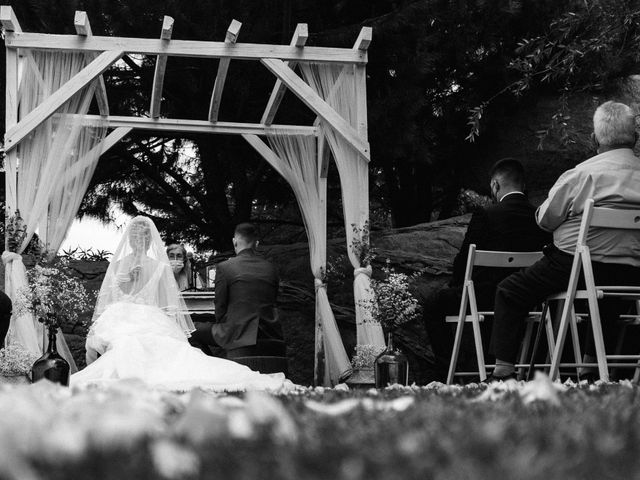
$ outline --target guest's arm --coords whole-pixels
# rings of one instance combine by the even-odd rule
[[[485,244],[487,236],[487,225],[488,223],[486,213],[483,209],[481,211],[474,213],[471,219],[461,247],[459,252],[454,259],[453,268],[453,275],[449,285],[454,286],[462,285],[464,277],[469,248],[470,244],[475,244],[481,248]]]
[[[562,174],[550,190],[547,198],[536,211],[536,220],[540,228],[548,232],[554,232],[571,214],[581,213],[583,205],[576,203],[577,197],[581,192],[588,194],[589,191],[590,177],[586,178],[586,182],[582,181],[578,172],[574,170],[570,170]],[[575,210],[577,206],[579,211]]]
[[[214,285],[215,289],[215,309],[216,323],[225,322],[228,305],[228,287],[227,280],[223,263],[217,265]]]

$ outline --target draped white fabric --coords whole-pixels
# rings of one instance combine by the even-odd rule
[[[40,125],[18,145],[17,156],[8,156],[5,167],[7,176],[7,211],[10,216],[19,210],[26,227],[26,235],[17,253],[22,253],[36,231],[51,257],[56,254],[77,212],[101,153],[100,142],[105,138],[106,126],[86,127],[82,125],[83,116],[87,113],[95,90],[95,82],[80,91],[58,109],[56,113]],[[19,90],[19,119],[23,118],[80,71],[89,62],[83,53],[33,51],[26,54]],[[31,317],[13,317],[10,337],[25,343],[27,348],[32,349],[32,333],[42,327]],[[21,257],[12,256],[8,260],[6,277],[9,288],[6,293],[14,299],[17,286],[26,284],[25,272]],[[72,372],[76,369],[62,333],[58,334],[58,351],[72,364]],[[38,340],[39,353],[43,347]]]
[[[323,334],[322,338],[325,355],[325,376],[334,385],[351,372],[351,367],[328,299],[326,286],[323,282],[323,273],[326,263],[326,221],[324,211],[326,190],[323,184],[326,180],[319,177],[318,162],[315,137],[274,133],[267,135],[270,145],[281,161],[273,166],[292,187],[301,210],[309,241],[311,269],[315,279],[316,301],[316,318],[320,323]]]
[[[385,341],[381,326],[372,319],[370,311],[363,306],[370,304],[373,294],[370,285],[371,269],[370,265],[362,265],[357,251],[352,246],[368,244],[369,193],[368,188],[368,162],[325,121],[321,120],[319,126],[329,145],[336,163],[340,176],[345,224],[349,258],[354,269],[354,291],[357,331],[357,344],[362,345],[369,344],[377,346],[385,346]],[[355,66],[345,65],[302,63],[300,67],[306,81],[333,109],[355,128],[357,123],[357,107],[354,99],[357,98]]]

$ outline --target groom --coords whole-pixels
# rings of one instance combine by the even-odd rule
[[[275,267],[263,257],[256,255],[257,233],[255,227],[248,223],[242,223],[236,227],[233,239],[233,243],[236,256],[217,265],[215,281],[215,308],[216,322],[213,324],[205,322],[195,322],[196,330],[191,337],[191,343],[195,346],[211,345],[220,347],[228,353],[233,350],[242,349],[250,355],[257,354],[254,350],[259,339],[268,339],[283,340],[282,329],[277,315],[276,306],[279,281]]]

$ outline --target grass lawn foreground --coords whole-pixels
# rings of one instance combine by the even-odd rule
[[[112,387],[77,391],[42,382],[29,386],[0,386],[0,479],[194,479],[198,478],[243,479],[520,479],[569,479],[640,478],[640,389],[629,382],[585,384],[553,384],[542,374],[533,381],[461,386],[391,387],[384,390],[351,391],[342,385],[334,389],[304,388],[284,394],[249,393],[221,395],[203,391],[180,393],[152,390],[137,382],[116,382]]]

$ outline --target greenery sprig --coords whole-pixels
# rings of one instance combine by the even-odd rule
[[[62,319],[71,322],[77,321],[81,313],[91,307],[91,297],[81,282],[71,274],[66,260],[61,259],[53,266],[43,266],[38,264],[32,269],[27,272],[28,286],[20,288],[17,293],[15,308],[16,314],[20,315],[30,311],[38,320],[48,326],[58,328]]]

